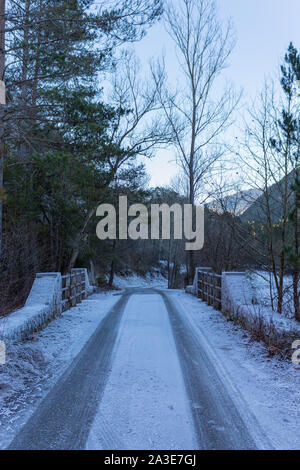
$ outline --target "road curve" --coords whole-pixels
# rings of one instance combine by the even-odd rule
[[[191,416],[191,432],[195,437],[196,447],[200,449],[256,449],[255,444],[235,405],[234,401],[221,380],[215,365],[189,323],[182,314],[166,291],[157,291],[149,289],[127,289],[118,302],[105,317],[89,340],[11,443],[8,449],[85,449],[94,422],[102,399],[111,376],[117,368],[116,357],[124,336],[121,355],[126,355],[126,346],[129,342],[132,350],[131,356],[128,348],[127,367],[125,381],[120,387],[117,378],[121,377],[122,367],[116,375],[111,390],[120,389],[114,403],[116,407],[121,406],[120,413],[127,414],[127,404],[123,396],[129,383],[128,377],[134,369],[143,372],[144,385],[151,384],[153,373],[159,370],[158,379],[163,385],[166,397],[174,400],[174,387],[178,387],[181,402],[185,402]],[[146,363],[142,357],[137,357],[143,347],[143,334],[149,339],[149,335],[153,335],[154,340],[160,337],[158,345],[169,357],[165,357],[163,368],[158,354],[152,358],[150,347]],[[157,389],[155,398],[150,389],[146,390],[148,399],[144,411],[151,414],[151,407],[158,406],[160,396]],[[128,302],[131,296],[147,299],[148,304],[137,312],[132,301]],[[176,383],[164,375],[169,363],[174,370],[178,368]],[[119,431],[118,423],[112,419],[107,421],[116,436]],[[132,336],[131,328],[138,320],[141,328],[136,330],[136,340]],[[155,318],[155,325],[149,323],[152,311]],[[141,345],[136,350],[135,340]],[[133,393],[133,389],[129,389],[128,396]],[[98,419],[105,418],[100,412]],[[164,340],[170,345],[165,348]],[[170,429],[175,422],[170,421]],[[130,309],[135,309],[134,316]],[[181,410],[186,406],[181,404]],[[138,413],[144,413],[141,408]],[[147,448],[147,441],[143,446]]]

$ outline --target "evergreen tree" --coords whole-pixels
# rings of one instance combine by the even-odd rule
[[[281,117],[278,123],[282,133],[282,139],[274,143],[280,153],[287,153],[287,164],[291,165],[293,178],[293,182],[290,188],[293,194],[292,203],[292,207],[287,218],[293,227],[290,231],[289,242],[284,244],[284,252],[287,258],[288,263],[292,266],[293,288],[293,297],[295,318],[300,321],[299,287],[300,275],[300,231],[299,218],[300,196],[299,192],[300,174],[299,166],[300,148],[300,120],[299,105],[295,96],[295,85],[300,81],[300,56],[297,50],[291,42],[284,59],[284,63],[281,67],[281,85],[286,97],[286,105],[281,112]]]
[[[98,84],[102,73],[114,67],[114,54],[118,45],[138,40],[144,35],[147,28],[159,17],[161,10],[161,1],[129,0],[104,3],[102,9],[98,9],[93,0],[8,0],[6,14],[6,66],[5,77],[7,92],[7,104],[2,121],[5,149],[4,174],[5,197],[4,209],[4,248],[0,261],[0,290],[7,299],[17,299],[11,308],[22,302],[31,286],[33,276],[38,271],[64,271],[68,268],[78,234],[84,233],[83,242],[77,246],[79,251],[87,252],[90,244],[84,242],[88,231],[86,226],[96,205],[107,198],[111,190],[112,172],[108,161],[111,154],[126,151],[111,141],[109,130],[114,126],[118,116],[113,106],[104,103],[101,89]]]

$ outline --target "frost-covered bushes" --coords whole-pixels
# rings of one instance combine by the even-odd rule
[[[223,312],[229,319],[238,324],[250,332],[253,339],[265,342],[269,346],[279,351],[290,355],[291,346],[294,341],[300,339],[300,329],[293,325],[279,325],[278,320],[271,316],[266,315],[266,311],[262,311],[259,307],[254,306],[251,308],[247,308],[243,307],[233,308],[229,310],[224,310]]]
[[[241,273],[223,273],[222,280],[222,310],[223,314],[236,323],[240,325],[249,331],[255,339],[262,340],[268,345],[284,352],[290,352],[292,342],[300,338],[300,325],[294,321],[283,316],[275,312],[268,306],[260,304],[255,292],[245,274]]]
[[[136,287],[158,287],[167,288],[167,280],[158,272],[156,273],[148,273],[144,276],[141,276],[135,273],[131,273],[130,275],[125,276],[115,275],[114,280],[114,286],[119,288]]]

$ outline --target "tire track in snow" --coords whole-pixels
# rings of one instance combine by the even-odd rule
[[[126,307],[119,330],[116,351],[114,358],[113,367],[88,438],[86,448],[90,450],[104,449],[108,450],[145,449],[151,450],[168,449],[178,450],[183,449],[197,449],[197,442],[194,431],[193,418],[190,410],[179,360],[167,310],[161,297],[152,289],[131,289],[133,294]],[[122,441],[122,445],[114,446],[112,440],[108,441],[103,430],[103,422],[109,423],[109,428],[119,435]]]
[[[224,386],[212,357],[206,350],[199,336],[193,329],[189,321],[184,318],[168,294],[157,290],[129,288],[99,325],[90,339],[12,442],[9,449],[84,449],[110,374],[112,363],[120,347],[116,348],[122,316],[129,298],[133,294],[160,294],[167,310],[157,322],[156,338],[161,337],[161,345],[175,340],[174,348],[159,355],[159,361],[155,358],[151,359],[151,343],[153,336],[149,335],[148,356],[153,362],[153,371],[162,358],[166,364],[162,370],[166,371],[170,363],[180,362],[178,373],[184,380],[183,391],[172,398],[184,401],[185,393],[190,405],[195,431],[200,449],[255,449],[256,446],[230,394]],[[100,413],[97,433],[100,432],[106,448],[118,449],[122,446],[117,435],[121,429],[115,426],[116,422],[106,419],[105,414]],[[145,337],[136,331],[137,336],[132,336],[132,347],[139,350],[129,358],[127,374],[131,374],[129,364],[134,365],[136,353],[141,353],[145,346],[143,342]],[[152,312],[158,314],[160,310],[158,299],[154,296],[152,305],[142,304],[140,321],[144,322],[143,317],[148,310],[146,322],[151,321]],[[160,395],[155,407],[161,402],[162,394],[153,394],[149,387],[149,412],[153,410],[153,395]],[[149,385],[151,379],[147,365],[142,385]],[[128,335],[136,322],[136,318],[129,328],[127,322],[122,322],[124,331]],[[164,414],[160,413],[153,426],[159,426]],[[168,375],[162,374],[160,383],[169,382]],[[166,404],[169,397],[169,387],[165,387],[166,393]],[[180,378],[176,387],[170,389],[181,390]],[[146,329],[149,334],[153,326],[148,324]],[[120,399],[124,392],[124,388],[118,391]],[[170,430],[174,423],[170,415]],[[141,334],[145,329],[145,325],[141,325]],[[143,448],[148,446],[143,439]],[[162,319],[166,315],[167,325]],[[136,338],[140,338],[137,349]],[[143,364],[138,362],[140,371]],[[128,352],[124,346],[124,356]],[[128,402],[124,408],[126,413]],[[126,312],[131,316],[135,313]],[[117,365],[114,361],[114,371]],[[128,384],[126,377],[124,385]],[[121,384],[117,378],[116,383]]]
[[[158,291],[162,296],[168,311],[184,378],[194,420],[194,424],[200,449],[211,450],[252,450],[257,448],[255,443],[239,413],[232,399],[219,376],[214,364],[189,323],[180,313],[174,303],[167,294]]]
[[[105,387],[111,368],[115,344],[122,316],[130,295],[125,293],[103,319],[87,343],[42,402],[25,425],[10,444],[9,449],[24,450],[73,449],[83,449],[85,445],[94,416]]]

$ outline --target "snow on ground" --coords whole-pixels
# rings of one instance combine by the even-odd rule
[[[133,274],[129,276],[125,276],[115,275],[114,280],[114,286],[122,289],[132,287],[166,288],[168,285],[168,281],[160,274],[152,274],[148,273],[145,277],[140,276],[136,274]]]
[[[271,294],[274,300],[275,307],[276,309],[276,304],[277,296],[275,283],[272,275],[266,271],[249,271],[247,275],[255,294],[255,296],[258,301],[260,305],[267,307],[271,307]],[[293,318],[293,303],[292,280],[292,276],[288,275],[284,275],[284,291],[283,312],[288,318]],[[271,284],[271,292],[270,289],[270,282]]]
[[[160,295],[156,294],[135,294],[129,300],[121,324],[117,342],[118,344],[111,373],[107,384],[87,442],[87,449],[93,449],[197,449],[197,443],[194,436],[192,415],[189,409],[178,356],[166,308]]]
[[[110,293],[94,294],[77,306],[63,313],[63,315],[52,322],[41,332],[33,336],[30,340],[22,342],[6,343],[7,352],[6,365],[0,365],[0,448],[6,448],[15,433],[26,421],[30,415],[72,360],[79,352],[105,315],[120,298]]]
[[[249,334],[226,319],[221,313],[216,311],[191,295],[176,290],[173,294],[179,307],[188,317],[194,327],[208,344],[209,352],[213,354],[220,370],[230,385],[232,393],[236,395],[236,403],[240,402],[242,416],[246,407],[260,424],[262,428],[270,439],[275,449],[300,449],[300,366],[293,365],[291,361],[284,361],[269,355],[267,347],[260,343],[253,341]]]
[[[231,275],[226,273],[223,275],[222,288],[222,307],[228,317],[252,333],[258,338],[264,340],[267,344],[271,344],[288,355],[292,343],[300,337],[300,323],[283,315],[278,313],[271,308],[261,303],[257,293],[253,288],[250,281],[246,276],[238,274]]]
[[[252,340],[248,333],[196,298],[181,291],[169,291],[169,295],[173,296],[182,314],[187,316],[215,361],[243,415],[252,416],[258,421],[276,449],[300,449],[300,366],[270,356],[267,346]],[[143,448],[143,439],[147,437],[147,426],[157,426],[157,441],[150,443],[149,448],[156,448],[172,440],[166,436],[160,414],[160,404],[164,399],[164,380],[173,384],[176,394],[178,414],[175,421],[173,438],[174,446],[189,446],[190,438],[188,422],[190,418],[182,400],[182,385],[172,338],[165,312],[153,310],[149,313],[149,334],[139,336],[139,326],[133,309],[128,309],[125,319],[129,326],[126,333],[120,329],[118,355],[121,366],[113,370],[95,420],[88,444],[89,448],[99,447],[99,426],[103,430],[102,437],[106,435],[116,448],[125,447],[128,436],[121,431],[127,427],[122,414],[116,416],[117,410],[122,410],[122,403],[116,408],[113,403],[114,389],[129,381],[132,385],[132,394],[121,399],[131,410],[132,428],[131,433],[138,447]],[[94,295],[49,324],[45,329],[27,341],[7,344],[7,364],[0,366],[0,448],[5,448],[72,360],[79,352],[104,316],[120,297],[109,292]],[[166,281],[160,277],[147,279],[136,276],[115,279],[120,288],[137,286],[166,288]],[[135,381],[130,375],[130,364],[132,356],[146,359],[147,368],[153,369],[153,374],[147,374],[142,363]],[[157,407],[146,426],[142,419],[144,407],[148,406],[152,399],[156,400]],[[162,364],[161,373],[153,368],[154,361],[153,352],[161,358]],[[147,311],[143,296],[138,295],[131,298],[129,302],[138,302],[140,307]],[[120,429],[111,430],[109,422],[111,416],[120,421]],[[179,427],[182,427],[179,445],[177,440]],[[170,404],[170,416],[174,414],[173,404]],[[157,344],[153,347],[153,337]]]

